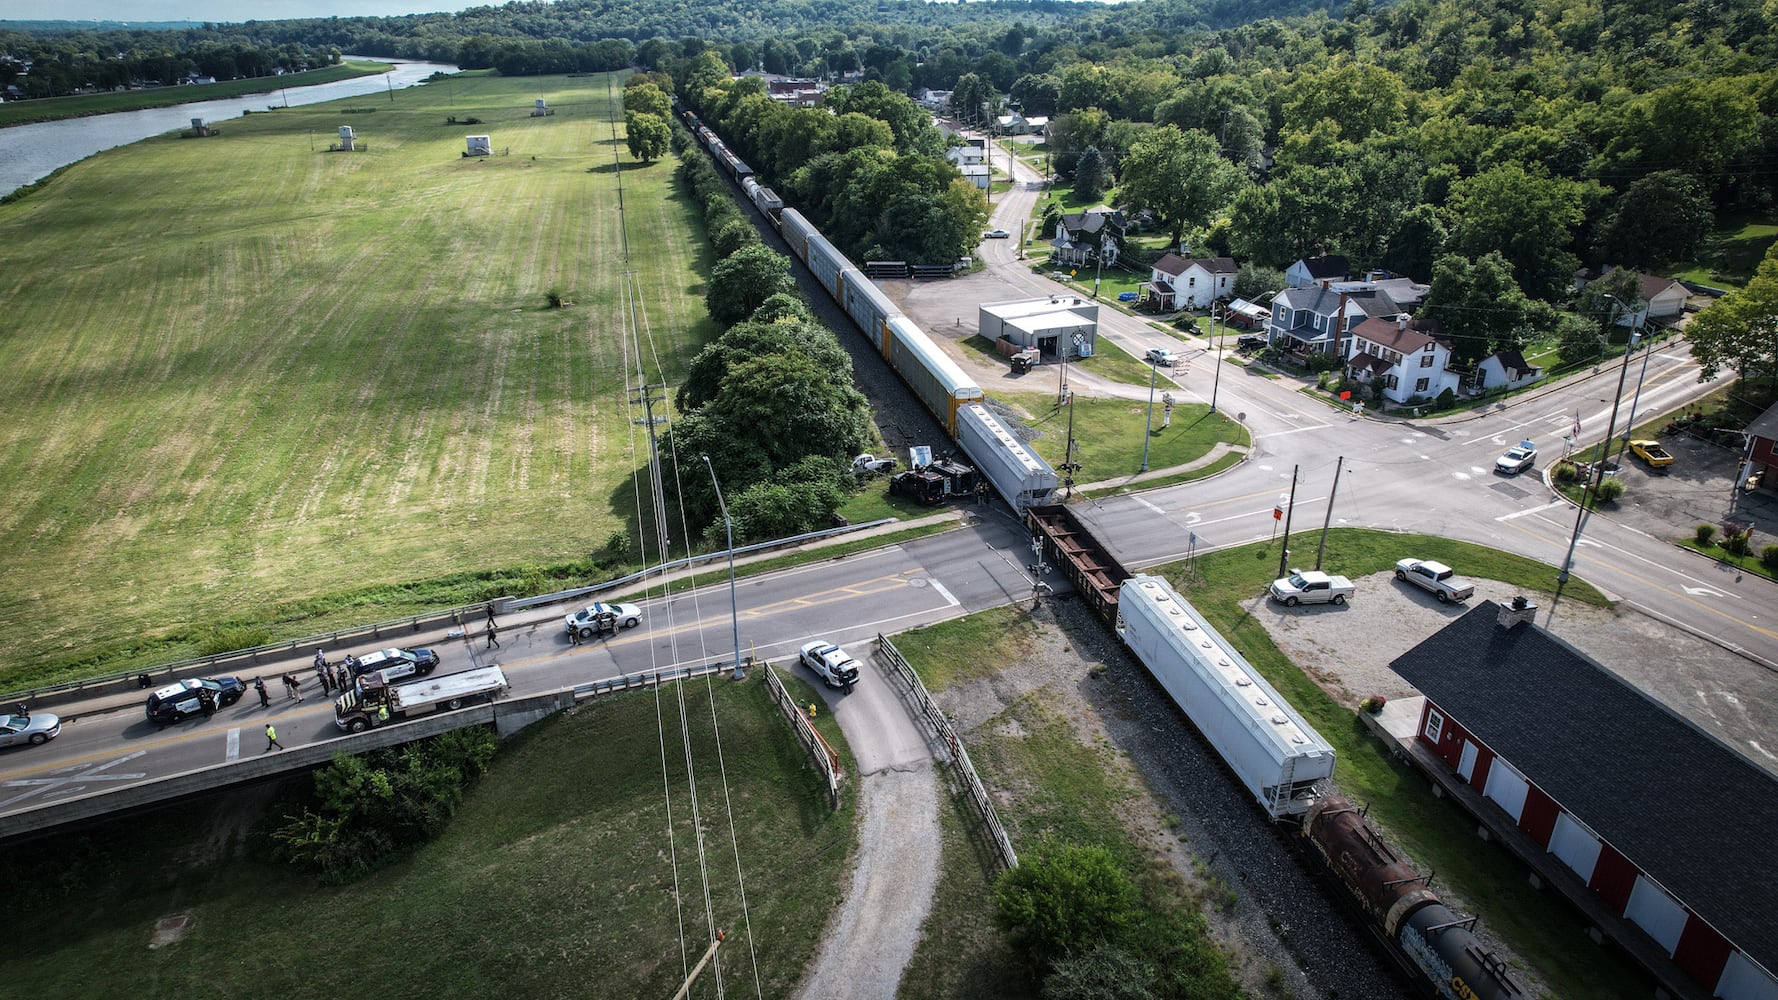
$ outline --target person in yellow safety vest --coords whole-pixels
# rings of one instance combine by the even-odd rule
[[[386,703],[378,708],[378,719],[379,723],[388,721],[389,717],[389,709]]]

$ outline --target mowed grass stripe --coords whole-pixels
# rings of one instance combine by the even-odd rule
[[[12,332],[0,334],[0,382],[12,418],[0,436],[0,482],[11,500],[0,520],[0,568],[14,584],[0,597],[0,664],[16,687],[69,671],[66,663],[114,649],[108,668],[124,669],[193,652],[199,627],[254,619],[344,590],[460,572],[580,558],[629,521],[631,452],[625,386],[634,365],[622,336],[624,264],[603,79],[548,81],[556,116],[529,118],[538,81],[469,80],[397,94],[393,104],[358,97],[344,104],[377,111],[350,115],[325,105],[239,119],[217,140],[158,139],[91,158],[22,202],[0,208],[0,239],[15,250],[0,284],[11,293]],[[671,162],[643,167],[623,158],[632,261],[653,346],[645,346],[650,381],[674,381],[706,328],[691,208],[671,192]],[[509,156],[463,159],[463,135],[486,132]],[[353,124],[368,152],[325,153],[339,123]],[[356,621],[344,612],[287,626],[297,633]],[[544,306],[551,287],[575,302],[561,311]],[[482,126],[444,125],[474,107]]]

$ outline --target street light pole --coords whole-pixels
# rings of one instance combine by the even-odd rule
[[[1214,415],[1217,411],[1216,404],[1221,365],[1220,356],[1217,350],[1218,340],[1216,333],[1216,326],[1218,319],[1222,320],[1223,330],[1226,334],[1226,307],[1213,302],[1212,306],[1211,325],[1212,338],[1211,343],[1211,356],[1214,367],[1213,380],[1213,392],[1209,410]]]
[[[1149,468],[1149,448],[1152,431],[1152,414],[1158,366],[1156,359],[1151,355],[1149,359],[1151,368],[1151,381],[1147,407],[1147,415],[1145,419],[1145,432],[1143,454],[1141,465],[1139,472],[1146,472]]]
[[[734,680],[743,680],[745,676],[741,661],[738,631],[738,606],[736,594],[732,524],[726,509],[726,504],[710,459],[707,454],[702,456],[711,477],[725,525],[731,606],[731,619],[734,647],[734,667],[732,676]]]

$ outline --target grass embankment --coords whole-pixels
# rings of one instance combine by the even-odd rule
[[[708,943],[676,693],[686,697],[715,924],[728,935],[720,961],[728,995],[754,995],[754,956],[765,996],[787,996],[813,953],[826,914],[844,890],[855,810],[831,811],[819,783],[755,673],[743,685],[717,679],[665,690],[618,696],[542,722],[507,744],[440,838],[356,885],[326,889],[252,856],[235,859],[250,791],[195,807],[190,804],[4,852],[0,872],[11,886],[31,886],[32,920],[15,923],[0,962],[0,980],[20,996],[538,997],[670,996],[682,981],[681,933],[690,964]],[[194,919],[184,940],[155,950],[146,948],[156,920],[183,912]],[[743,919],[731,831],[730,803],[751,926]],[[706,971],[692,996],[715,997],[714,976]],[[711,690],[722,735],[722,761],[712,738]],[[837,729],[823,725],[824,735],[842,747]],[[671,792],[671,841],[665,786]]]
[[[387,72],[392,67],[385,63],[350,61],[340,65],[284,75],[197,85],[156,87],[126,91],[38,99],[0,104],[0,127],[162,107],[262,93],[275,93],[282,89],[310,86]]]
[[[1558,996],[1574,1000],[1609,1000],[1643,991],[1642,986],[1609,951],[1584,942],[1584,923],[1527,884],[1522,866],[1497,845],[1475,838],[1472,822],[1447,801],[1432,798],[1422,776],[1391,757],[1348,707],[1338,703],[1276,648],[1265,629],[1240,606],[1269,582],[1277,565],[1277,542],[1222,551],[1151,571],[1170,579],[1336,749],[1340,762],[1336,777],[1344,792],[1370,805],[1373,814],[1424,868],[1438,872],[1438,884],[1477,911],[1486,925],[1537,970]],[[1007,724],[979,726],[968,748],[989,788],[1006,790],[1006,804],[998,811],[1022,850],[1029,830],[1068,829],[1118,842],[1125,832],[1100,828],[1127,803],[1105,783],[1111,766],[1093,758],[1110,750],[1073,741],[1065,722],[1046,719],[1042,701],[1029,697],[1008,712]],[[936,690],[1018,663],[1035,627],[1009,608],[897,636],[898,646]],[[1465,575],[1513,583],[1529,594],[1546,593],[1554,574],[1549,566],[1480,546],[1430,537],[1336,528],[1328,535],[1328,561],[1354,577],[1388,569],[1401,550],[1463,566]],[[946,910],[931,921],[917,962],[942,981],[948,967],[979,977],[981,967],[1007,969],[1006,944],[990,920],[975,912]],[[989,891],[976,885],[994,876],[966,814],[962,833],[947,832],[940,896],[974,893],[988,906]],[[1605,597],[1585,583],[1571,581],[1562,598],[1604,607]],[[903,992],[915,997],[955,995],[936,988]],[[1317,532],[1300,532],[1298,546],[1313,545]],[[952,949],[941,963],[933,941]]]
[[[584,562],[615,533],[634,533],[633,476],[648,452],[629,384],[670,382],[709,335],[698,261],[707,252],[690,209],[671,186],[672,163],[634,164],[613,137],[606,76],[539,79],[474,78],[398,92],[373,115],[351,119],[369,151],[325,152],[342,116],[337,103],[236,120],[215,140],[154,139],[73,165],[52,184],[0,210],[0,243],[9,249],[3,285],[14,335],[0,345],[0,388],[10,418],[0,433],[0,573],[13,582],[0,599],[0,688],[124,670],[194,654],[217,627],[253,625],[290,637],[452,604],[438,596],[493,597],[487,577],[532,578],[537,568]],[[471,130],[511,155],[467,159],[459,155]],[[555,116],[529,117],[540,85],[551,91]],[[641,360],[625,331],[632,307],[642,329]],[[628,219],[629,281],[618,225]],[[481,118],[475,127],[445,124],[448,116]],[[551,289],[574,305],[547,309]],[[628,212],[618,213],[618,161]]]
[[[1200,460],[1219,443],[1245,447],[1251,442],[1245,428],[1221,413],[1211,414],[1207,405],[1186,403],[1174,405],[1170,425],[1162,429],[1164,410],[1157,390],[1151,423],[1146,401],[1090,398],[1078,395],[1072,405],[1076,460],[1083,466],[1075,481],[1089,482],[1137,474],[1142,464],[1144,427],[1149,427],[1148,468],[1163,469]],[[1026,411],[1028,425],[1040,434],[1029,444],[1052,466],[1062,462],[1068,436],[1069,407],[1056,407],[1054,398],[1028,394],[1005,394],[999,398]]]

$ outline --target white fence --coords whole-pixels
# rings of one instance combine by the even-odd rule
[[[791,724],[799,740],[808,752],[825,782],[831,808],[839,808],[838,787],[842,775],[837,754],[813,726],[812,722],[790,696],[772,667],[768,663],[765,667],[766,687],[772,698]]]

